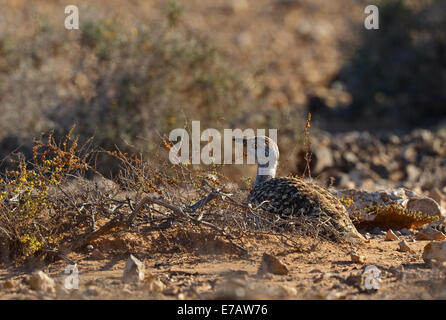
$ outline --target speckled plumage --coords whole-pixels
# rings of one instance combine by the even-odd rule
[[[328,190],[313,183],[299,179],[287,177],[281,178],[272,178],[260,184],[254,186],[250,192],[248,198],[248,202],[255,206],[260,206],[270,213],[277,214],[285,218],[293,216],[304,216],[325,219],[329,218],[328,225],[334,228],[332,233],[329,228],[320,232],[331,239],[337,238],[349,240],[355,239],[363,241],[363,237],[359,234],[351,221],[345,208],[339,200],[331,194]]]

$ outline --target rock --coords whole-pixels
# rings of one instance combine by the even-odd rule
[[[94,259],[100,260],[105,259],[105,255],[98,249],[94,249],[91,253],[92,254],[90,256]]]
[[[362,282],[362,276],[360,275],[354,275],[352,274],[348,276],[345,281],[346,284],[352,286],[359,288],[361,288]]]
[[[370,166],[373,171],[377,173],[380,177],[384,179],[388,179],[390,174],[389,171],[385,165],[377,165],[373,164]]]
[[[259,274],[266,273],[270,273],[278,275],[287,275],[289,272],[286,266],[278,259],[272,255],[265,253],[264,253],[262,257],[261,266],[260,264],[259,270]]]
[[[167,295],[174,296],[178,295],[180,290],[179,289],[177,286],[169,286],[171,287],[167,287],[163,292],[164,295]]]
[[[396,234],[390,229],[389,229],[386,235],[385,240],[386,241],[398,241],[400,240]]]
[[[441,210],[437,202],[430,198],[421,196],[413,192],[403,188],[401,188],[394,190],[385,190],[373,192],[369,192],[364,190],[351,189],[343,190],[330,190],[337,198],[348,198],[353,200],[353,204],[347,207],[348,214],[359,214],[359,216],[371,221],[375,218],[367,209],[374,206],[396,205],[407,210],[416,211],[429,216],[442,216]]]
[[[184,293],[180,293],[179,295],[178,293],[177,299],[180,300],[185,300],[186,297],[185,297]]]
[[[405,147],[404,147],[401,152],[400,154],[403,159],[408,163],[412,163],[416,162],[417,155],[417,151],[416,150],[413,146],[409,145]]]
[[[419,198],[415,197],[409,199],[406,205],[406,209],[413,211],[422,212],[420,213],[426,214],[430,216],[442,216],[442,212],[441,209],[436,201],[430,198],[424,197],[426,198]]]
[[[90,251],[94,249],[95,248],[91,245],[87,245],[86,248],[86,249]]]
[[[71,291],[66,288],[65,289],[65,285],[58,284],[60,285],[56,285],[56,295],[58,298],[59,299],[63,296],[69,295]]]
[[[433,188],[435,189],[430,190],[429,195],[429,197],[433,199],[439,204],[443,203],[441,202],[445,200],[446,200],[446,198],[443,194],[438,188]]]
[[[417,166],[410,164],[406,166],[406,168],[407,180],[410,182],[416,182],[419,178],[421,175],[422,171]]]
[[[249,9],[249,4],[247,0],[232,0],[230,4],[231,9],[233,13],[238,14],[243,12]]]
[[[12,280],[7,280],[3,283],[2,287],[5,289],[12,289],[16,287],[17,285],[16,281]]]
[[[142,262],[132,255],[130,255],[130,256],[126,262],[125,267],[123,274],[122,281],[126,283],[133,282],[138,282],[136,281],[144,280],[145,271],[145,267],[143,262]]]
[[[428,227],[421,230],[416,234],[416,240],[435,240],[437,241],[446,240],[446,235],[444,235],[441,231],[431,228]]]
[[[438,262],[442,262],[446,261],[446,241],[435,241],[428,243],[424,248],[423,254],[422,256],[423,260],[427,263],[431,263],[434,260]]]
[[[238,34],[235,39],[235,42],[239,48],[243,48],[241,49],[247,48],[251,46],[253,42],[252,37],[250,32],[246,31]]]
[[[155,293],[161,293],[166,290],[164,289],[166,288],[163,282],[159,280],[153,280],[148,282],[147,286],[150,292]]]
[[[402,241],[398,243],[399,247],[399,251],[402,252],[413,252],[411,248],[409,247],[408,243],[404,240],[402,240]]]
[[[361,255],[359,255],[355,253],[351,253],[350,256],[352,262],[357,263],[364,264],[366,261],[366,257]]]
[[[45,273],[43,271],[39,270],[39,271],[34,272],[31,276],[29,280],[29,286],[31,290],[44,292],[51,293],[55,292],[56,287],[55,285],[55,281],[51,278]]]
[[[89,285],[83,292],[84,295],[89,296],[99,296],[101,291],[100,288],[95,285]]]
[[[350,176],[348,174],[344,173],[339,173],[338,176],[339,176],[338,181],[338,186],[341,188],[351,189],[355,188],[355,182],[351,180]]]
[[[331,150],[327,147],[322,145],[318,145],[317,148],[315,148],[313,152],[313,156],[312,160],[314,167],[312,168],[312,172],[316,174],[321,172],[326,168],[332,167],[334,164],[334,162]]]
[[[287,298],[292,297],[297,295],[297,291],[296,288],[291,287],[282,285],[278,285],[271,288],[267,291],[267,295],[271,297],[280,298]]]
[[[245,280],[234,278],[236,279],[230,279],[225,281],[219,285],[216,290],[216,298],[221,299],[245,299],[251,290],[251,286]]]
[[[402,234],[400,235],[407,236],[412,234],[412,230],[411,232],[410,230],[406,228],[403,228],[398,231]]]
[[[371,234],[376,235],[381,235],[382,233],[382,232],[381,228],[377,227],[373,228],[370,232]]]
[[[252,281],[247,281],[239,278],[235,278],[224,281],[220,284],[218,284],[214,291],[212,298],[217,299],[231,300],[238,299],[246,299],[251,300],[256,299],[281,299],[297,295],[297,290],[292,287],[282,285],[270,286],[263,285]]]
[[[328,279],[334,275],[331,273],[323,272],[325,273],[323,273],[319,276],[314,278],[313,282],[316,283],[318,283],[324,280]]]
[[[345,152],[343,156],[344,159],[347,163],[349,165],[353,168],[355,167],[358,160],[357,156],[352,152]]]
[[[361,168],[354,169],[349,172],[349,174],[350,178],[354,181],[357,187],[362,186],[368,184],[373,184],[380,179],[380,176],[373,171],[367,168],[363,167]]]

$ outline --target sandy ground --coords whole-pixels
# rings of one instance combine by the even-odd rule
[[[421,258],[424,247],[429,241],[413,241],[411,236],[402,236],[408,243],[413,252],[399,252],[398,241],[385,241],[383,236],[373,236],[369,243],[357,248],[323,241],[317,244],[310,238],[296,239],[300,246],[289,247],[276,237],[267,235],[247,236],[244,242],[249,251],[249,256],[242,257],[237,254],[222,240],[210,240],[186,244],[176,233],[171,235],[180,242],[162,251],[152,244],[158,239],[136,234],[123,233],[98,240],[93,245],[104,253],[104,257],[98,257],[87,250],[82,253],[73,253],[69,257],[77,262],[79,273],[79,288],[70,290],[64,288],[66,262],[60,260],[42,266],[42,270],[56,280],[56,290],[52,292],[33,291],[28,286],[30,267],[0,269],[0,298],[5,299],[195,299],[234,298],[249,299],[263,298],[270,299],[429,299],[446,298],[444,271],[426,264]],[[146,279],[137,283],[124,284],[122,278],[125,262],[131,252],[145,263]],[[258,274],[262,256],[265,252],[273,254],[285,264],[289,271],[288,275]],[[381,271],[379,289],[366,292],[359,284],[358,279],[367,265],[374,265]],[[351,249],[366,257],[366,264],[353,263],[350,256]],[[141,250],[145,238],[148,248]],[[169,238],[169,234],[163,236]]]

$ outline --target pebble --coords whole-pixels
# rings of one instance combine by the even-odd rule
[[[352,262],[357,263],[364,264],[366,261],[366,257],[358,254],[352,253],[351,252],[350,257]]]
[[[287,268],[279,259],[272,255],[265,253],[264,253],[262,257],[261,266],[260,264],[259,270],[258,270],[260,274],[265,273],[270,273],[278,275],[287,275],[289,272]]]
[[[145,274],[145,270],[144,263],[142,262],[134,256],[131,254],[126,262],[125,267],[123,274],[122,279],[123,283],[136,282],[144,279]]]
[[[411,248],[409,247],[408,243],[404,240],[402,240],[402,241],[398,243],[399,247],[399,251],[402,252],[413,252]]]
[[[386,234],[385,241],[398,241],[399,239],[397,235],[396,235],[390,228]]]

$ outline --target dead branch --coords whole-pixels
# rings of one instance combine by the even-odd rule
[[[143,208],[146,203],[154,203],[169,209],[173,211],[178,217],[183,218],[197,225],[203,225],[213,229],[220,233],[223,236],[228,239],[232,246],[236,248],[246,254],[248,253],[247,249],[233,242],[235,238],[230,234],[225,231],[221,228],[209,222],[205,221],[199,218],[193,218],[181,208],[177,206],[172,205],[161,200],[146,196],[136,205],[135,209],[129,217],[127,224],[131,224],[134,218],[139,211]],[[207,203],[219,195],[213,192],[192,206],[188,207],[188,211],[202,207],[206,203]]]
[[[79,239],[74,242],[71,246],[71,251],[74,251],[87,245],[101,236],[117,228],[128,228],[129,226],[124,220],[123,216],[119,216],[114,218],[108,222],[103,226],[97,230],[89,233],[83,236]]]

